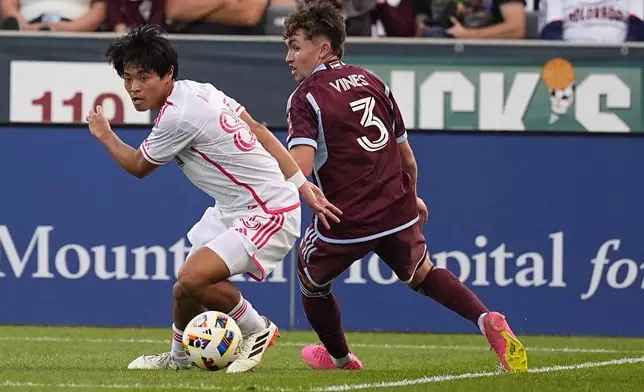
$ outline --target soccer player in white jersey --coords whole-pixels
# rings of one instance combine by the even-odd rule
[[[228,373],[244,372],[257,367],[265,351],[279,334],[277,326],[267,318],[260,315],[227,278],[244,273],[261,282],[284,258],[300,235],[301,213],[298,192],[318,217],[328,226],[328,219],[337,222],[341,212],[328,202],[320,190],[308,182],[287,150],[271,132],[253,120],[241,105],[211,85],[185,80],[177,81],[178,65],[177,53],[158,26],[137,28],[109,47],[105,56],[121,77],[136,109],[140,111],[160,110],[152,131],[137,150],[121,141],[111,128],[100,106],[90,111],[87,119],[91,133],[101,141],[117,162],[129,173],[140,178],[145,177],[158,167],[174,159],[191,182],[216,200],[215,206],[207,209],[202,217],[187,234],[193,248],[178,273],[178,280],[173,289],[173,336],[170,353],[140,356],[129,364],[128,369],[191,369],[181,343],[182,332],[193,317],[206,309],[225,312],[235,320],[244,335],[239,358],[227,368]]]
[[[618,44],[627,41],[644,41],[644,0],[541,0],[539,7],[540,17],[539,24],[540,34],[542,39],[571,41],[576,42],[589,42]]]

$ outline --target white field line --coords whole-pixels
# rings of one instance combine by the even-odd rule
[[[258,391],[273,392],[330,392],[401,387],[460,380],[502,376],[504,373],[494,372],[481,372],[477,373],[468,373],[453,375],[445,375],[433,376],[411,379],[373,383],[335,385],[306,388],[253,387]],[[137,384],[95,384],[73,383],[41,383],[14,381],[0,381],[0,387],[12,387],[25,388],[29,387],[46,388],[65,388],[70,389],[75,388],[90,389],[88,388],[105,389],[156,389],[185,390],[233,390],[249,389],[245,386],[220,386],[203,384],[174,385],[166,384],[151,385]],[[571,365],[559,365],[530,369],[529,373],[548,373],[562,371],[570,371],[614,365],[636,364],[644,362],[644,357],[636,357],[634,358],[626,358],[597,362],[588,362]]]
[[[168,344],[170,339],[146,339],[102,338],[75,338],[50,336],[28,337],[0,336],[0,341],[6,340],[17,341],[37,341],[60,342],[101,343],[122,343],[153,344]],[[354,343],[350,346],[357,348],[382,349],[407,349],[430,350],[447,350],[470,351],[485,351],[489,350],[489,346],[443,345],[413,345],[391,344],[372,344]],[[644,350],[620,350],[597,348],[585,348],[563,347],[552,348],[544,347],[533,347],[527,346],[528,351],[535,352],[570,353],[642,353]],[[278,340],[277,345],[287,347],[303,347],[310,344],[315,344],[310,342],[279,342]]]
[[[248,386],[224,386],[201,383],[202,384],[187,384],[183,385],[179,384],[99,384],[77,383],[43,383],[15,381],[0,381],[0,388],[6,387],[23,388],[58,388],[71,389],[75,388],[82,389],[111,389],[142,390],[151,389],[174,390],[172,391],[183,390],[214,391],[224,390],[229,391],[247,390]],[[253,390],[265,392],[303,392],[303,390],[297,390],[290,388],[270,387],[254,386]]]
[[[482,372],[480,373],[468,373],[456,375],[446,375],[426,377],[414,379],[389,382],[358,384],[335,385],[313,388],[310,391],[319,392],[353,391],[356,390],[401,387],[424,384],[470,379],[499,376],[499,372]],[[570,370],[575,370],[613,365],[633,364],[644,362],[644,357],[639,357],[635,358],[625,358],[607,361],[597,362],[588,362],[572,365],[560,365],[530,369],[529,373],[547,373]]]

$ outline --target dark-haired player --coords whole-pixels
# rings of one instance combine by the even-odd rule
[[[300,246],[298,267],[303,306],[307,317],[323,344],[305,347],[302,352],[303,358],[310,367],[317,369],[363,369],[362,364],[349,349],[341,324],[339,305],[331,289],[331,282],[355,261],[372,251],[379,255],[412,290],[431,298],[474,323],[487,338],[506,371],[526,371],[527,355],[523,346],[512,332],[503,315],[490,311],[474,294],[447,269],[436,268],[429,259],[422,228],[428,217],[428,210],[416,191],[417,167],[398,106],[389,88],[379,78],[360,67],[346,64],[341,61],[346,34],[344,21],[338,9],[328,2],[315,0],[299,3],[285,21],[285,39],[288,49],[286,60],[299,85],[288,101],[287,116],[289,131],[287,142],[291,153],[306,176],[313,174],[316,183],[330,201],[343,211],[342,222],[329,227],[322,225],[317,217],[305,232]]]
[[[141,356],[129,364],[129,369],[190,369],[181,341],[183,331],[191,319],[206,309],[224,312],[231,316],[239,326],[243,335],[239,359],[229,366],[227,373],[247,372],[258,365],[265,351],[278,335],[278,327],[266,317],[262,317],[227,278],[244,272],[260,282],[276,267],[291,249],[300,233],[300,205],[298,191],[320,218],[338,220],[331,210],[338,213],[315,186],[308,183],[290,154],[267,129],[254,121],[241,105],[211,85],[177,79],[179,67],[176,51],[158,27],[140,27],[121,38],[107,50],[106,57],[121,77],[136,109],[140,111],[160,110],[152,131],[137,150],[123,143],[112,130],[100,106],[90,112],[87,118],[91,133],[100,140],[118,163],[129,173],[141,179],[160,166],[174,159],[191,182],[216,200],[215,206],[208,209],[187,235],[193,247],[178,274],[178,283],[174,284],[173,333],[171,351],[163,354]]]

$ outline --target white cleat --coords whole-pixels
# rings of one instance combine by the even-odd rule
[[[177,370],[186,370],[194,367],[190,364],[184,364],[174,360],[170,352],[166,352],[166,353],[150,355],[143,355],[137,358],[130,363],[127,368],[129,369],[150,370],[158,370],[162,369]]]
[[[275,339],[279,337],[279,328],[272,322],[268,318],[264,317],[268,326],[264,329],[247,337],[243,337],[238,358],[227,368],[227,373],[241,373],[253,370],[260,362],[267,349],[275,344]]]

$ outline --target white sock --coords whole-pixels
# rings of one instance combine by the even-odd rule
[[[484,317],[488,314],[487,312],[481,314],[478,319],[477,324],[482,334],[485,335],[484,321]]]
[[[341,358],[337,359],[331,356],[332,360],[334,364],[337,368],[342,368],[348,365],[351,361],[351,353],[350,353],[345,356]]]
[[[251,303],[247,301],[240,294],[240,301],[238,304],[229,314],[236,322],[240,329],[244,337],[258,332],[266,328],[266,322],[253,307]]]
[[[172,343],[171,347],[172,359],[177,362],[182,363],[188,363],[188,358],[184,350],[182,342],[183,331],[179,330],[174,324],[172,325],[173,333]]]

